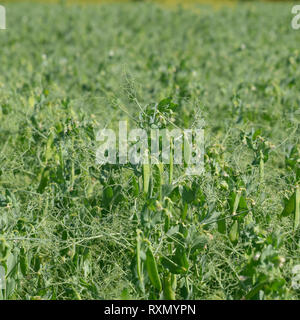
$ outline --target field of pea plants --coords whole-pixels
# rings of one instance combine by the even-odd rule
[[[0,299],[175,299],[179,300],[294,299],[300,299],[300,142],[300,30],[291,29],[291,3],[250,2],[216,7],[210,5],[172,6],[146,1],[104,4],[34,3],[2,2],[6,9],[7,29],[0,32]],[[186,175],[186,165],[170,164],[96,164],[97,133],[102,127],[117,130],[119,121],[128,121],[129,128],[142,128],[148,132],[154,125],[159,128],[191,128],[200,122],[205,133],[204,172],[198,175]]]

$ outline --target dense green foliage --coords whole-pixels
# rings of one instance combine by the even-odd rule
[[[6,271],[6,290],[0,290],[0,296],[5,299],[160,299],[299,299],[299,291],[293,282],[292,269],[300,263],[299,196],[299,149],[300,31],[291,30],[291,6],[287,4],[248,4],[216,10],[202,5],[193,10],[160,8],[156,5],[142,3],[131,5],[81,6],[13,4],[7,6],[7,31],[0,31],[0,262]],[[182,166],[159,166],[144,167],[97,165],[95,159],[97,128],[107,127],[114,128],[118,120],[128,119],[132,127],[148,124],[144,109],[151,115],[153,104],[161,101],[165,111],[158,119],[164,126],[171,122],[181,128],[191,128],[195,120],[204,120],[206,145],[204,176],[185,176]]]

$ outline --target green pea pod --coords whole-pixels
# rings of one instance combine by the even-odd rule
[[[239,191],[237,191],[237,193],[233,195],[234,201],[232,212],[233,216],[234,215],[236,214],[238,209],[241,196],[241,192]]]
[[[164,209],[165,217],[164,232],[166,232],[167,233],[170,228],[170,212],[169,214],[168,210]]]
[[[265,176],[264,171],[265,171],[264,168],[264,156],[262,150],[260,152],[260,162],[259,166],[260,178],[260,183],[263,184],[264,182],[264,174]]]
[[[299,227],[300,223],[300,187],[298,186],[296,187],[295,198],[295,211],[294,224],[294,228],[295,230]]]
[[[237,220],[235,220],[230,230],[229,237],[230,241],[233,243],[237,243],[239,236],[239,224]]]
[[[52,131],[49,136],[46,144],[45,157],[45,162],[47,163],[50,158],[51,160],[52,154],[52,147],[54,139],[54,135]]]
[[[158,186],[159,200],[162,200],[162,193],[163,177],[163,172],[164,170],[163,163],[160,163],[156,165],[158,173]]]
[[[295,191],[289,200],[286,201],[284,209],[281,214],[283,216],[288,216],[294,214],[294,230],[295,230],[299,227],[300,223],[300,190],[299,186],[296,186],[296,190]]]
[[[223,234],[227,233],[226,232],[226,224],[225,219],[221,219],[217,222],[218,226],[218,231]]]
[[[50,171],[48,167],[44,168],[41,176],[39,185],[37,191],[39,193],[43,193],[49,182]]]
[[[173,283],[171,274],[169,274],[164,277],[164,287],[163,292],[165,301],[166,300],[176,300],[175,293],[173,289],[172,283]]]
[[[191,155],[191,151],[190,142],[186,134],[184,136],[184,159],[185,167],[188,167],[190,164]]]
[[[135,197],[138,197],[139,193],[139,187],[136,179],[134,175],[132,178],[132,192]]]
[[[33,268],[35,272],[38,272],[40,269],[41,265],[41,261],[39,256],[37,254],[33,259]]]
[[[174,168],[173,170],[174,165],[173,156],[173,142],[171,138],[170,149],[170,157],[169,172],[169,183],[171,186],[173,179],[173,172]]]
[[[20,268],[23,275],[24,276],[26,276],[28,271],[28,264],[24,248],[21,248],[20,253]]]
[[[0,240],[0,262],[6,260],[8,256],[10,251],[9,248],[9,247],[5,239],[1,237]]]
[[[64,172],[65,166],[63,153],[62,144],[59,149],[59,153],[58,151],[60,164],[62,175]]]
[[[186,270],[188,270],[189,266],[189,262],[184,248],[180,247],[177,247],[175,254],[174,260],[175,262]]]
[[[148,194],[149,189],[150,177],[150,165],[148,164],[144,164],[143,167],[143,190],[145,194]]]
[[[171,281],[172,289],[175,291],[177,287],[177,276],[173,274],[171,274]]]
[[[152,251],[150,247],[148,247],[146,254],[146,267],[149,277],[150,280],[153,286],[159,291],[163,290],[162,289],[162,286],[160,278],[158,272],[157,264]]]
[[[296,193],[297,192],[295,192],[290,199],[286,201],[284,209],[281,214],[281,215],[285,217],[286,216],[293,214],[293,213],[295,209]]]
[[[136,246],[136,250],[137,268],[137,272],[139,280],[141,283],[142,286],[143,284],[143,277],[141,265],[141,258],[140,254],[141,246],[141,240],[140,235],[141,231],[139,230],[137,230]]]

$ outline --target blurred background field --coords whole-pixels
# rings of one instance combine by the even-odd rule
[[[182,5],[205,4],[217,5],[228,4],[232,4],[240,2],[297,2],[290,0],[2,0],[1,3],[22,2],[28,2],[32,1],[36,2],[55,3],[63,2],[70,3],[108,3],[122,3],[131,2],[135,3],[148,2],[154,2],[162,4],[171,5],[178,5],[178,4]]]

